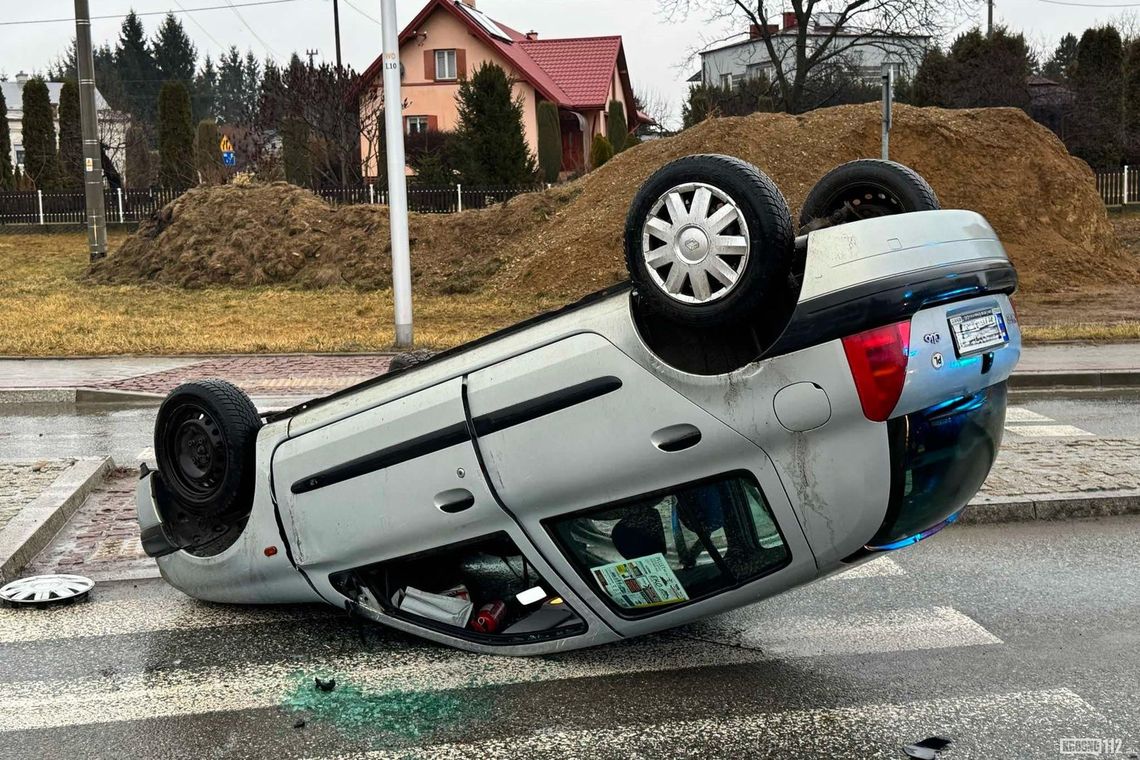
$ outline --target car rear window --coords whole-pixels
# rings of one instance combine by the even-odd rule
[[[788,563],[790,554],[762,492],[750,474],[736,473],[573,514],[550,522],[550,532],[579,572],[611,608],[628,617],[656,613],[736,586],[772,572]]]

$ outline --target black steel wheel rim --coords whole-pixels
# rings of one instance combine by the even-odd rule
[[[885,187],[874,183],[861,183],[860,185],[846,189],[832,198],[826,206],[833,213],[842,208],[846,209],[851,221],[874,218],[901,213],[906,210],[898,196]]]
[[[173,465],[171,474],[183,496],[198,502],[208,501],[217,495],[224,481],[226,470],[226,444],[220,428],[208,410],[196,404],[184,403],[177,408],[169,421],[162,445],[164,449],[164,459]]]

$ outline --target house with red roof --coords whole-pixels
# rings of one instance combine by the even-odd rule
[[[563,146],[562,169],[569,172],[588,168],[589,150],[594,135],[606,133],[607,110],[612,100],[623,105],[631,132],[639,123],[622,43],[621,36],[542,39],[537,32],[521,33],[485,14],[476,7],[476,0],[431,0],[399,35],[404,128],[406,133],[456,129],[458,118],[456,99],[459,81],[487,61],[497,64],[513,78],[515,95],[522,101],[525,138],[537,156],[537,105],[546,100],[558,106]],[[363,74],[361,88],[361,116],[377,113],[376,103],[383,94],[380,57]],[[364,139],[362,156],[374,156],[378,151]],[[374,159],[365,159],[364,174],[375,176]]]

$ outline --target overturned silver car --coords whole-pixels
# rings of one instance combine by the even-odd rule
[[[1000,443],[1006,409],[1006,382],[1020,354],[1020,332],[1009,300],[1017,276],[992,228],[976,212],[941,209],[927,182],[906,167],[880,160],[847,163],[826,175],[806,199],[798,238],[784,196],[757,168],[727,156],[706,155],[681,158],[650,176],[630,206],[625,243],[630,282],[361,385],[262,419],[244,393],[219,379],[188,383],[171,392],[159,412],[155,434],[158,470],[144,471],[137,490],[142,543],[170,584],[199,599],[239,603],[325,602],[380,623],[471,651],[526,655],[596,645],[684,624],[791,589],[920,540],[956,520],[990,471]]]

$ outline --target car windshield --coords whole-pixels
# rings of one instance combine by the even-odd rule
[[[761,491],[751,477],[735,474],[610,506],[606,506],[555,521],[551,529],[567,555],[609,604],[626,614],[646,614],[712,594],[766,574],[786,564],[790,555]]]

